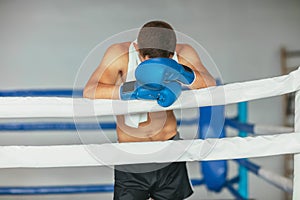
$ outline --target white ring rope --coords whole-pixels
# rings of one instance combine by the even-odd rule
[[[51,167],[84,166],[114,165],[136,163],[155,163],[181,161],[190,161],[246,158],[295,153],[300,153],[300,135],[296,129],[296,133],[281,134],[269,136],[261,136],[242,138],[237,137],[231,138],[196,140],[170,141],[160,142],[87,145],[45,146],[4,146],[0,147],[0,168],[29,167]],[[228,84],[228,85],[192,91],[185,91],[177,102],[169,108],[163,108],[159,106],[154,102],[144,101],[88,100],[84,99],[60,98],[42,98],[6,97],[0,98],[0,118],[35,117],[63,117],[103,115],[113,115],[137,112],[159,111],[165,109],[177,109],[188,108],[212,105],[221,105],[228,104],[280,95],[300,90],[300,68],[288,75],[272,78],[241,83]],[[93,112],[84,109],[89,106],[93,108]],[[196,97],[196,102],[189,96],[192,95]],[[157,148],[159,151],[153,153]],[[214,97],[212,102],[211,94]]]
[[[213,87],[197,90],[184,91],[177,101],[172,106],[165,108],[160,107],[155,101],[148,101],[134,100],[130,101],[112,100],[107,100],[101,99],[95,100],[91,100],[80,98],[74,98],[38,97],[0,97],[0,118],[13,118],[48,117],[75,117],[114,115],[119,115],[131,113],[146,112],[152,112],[156,111],[177,109],[192,108],[204,106],[221,105],[231,104],[246,101],[282,95],[300,90],[300,69],[298,69],[285,76],[245,82],[228,84],[223,86]]]
[[[67,167],[90,166],[114,165],[140,163],[162,163],[178,161],[193,161],[210,160],[231,159],[261,157],[273,155],[300,153],[300,133],[289,133],[285,134],[265,136],[247,137],[243,138],[239,137],[216,139],[196,140],[185,140],[157,142],[129,143],[124,143],[80,145],[41,146],[2,146],[0,149],[0,168],[7,168],[30,167],[34,168],[49,167]],[[159,151],[155,151],[157,148]]]

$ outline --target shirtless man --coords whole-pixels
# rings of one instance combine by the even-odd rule
[[[120,99],[120,89],[123,83],[128,81],[129,74],[132,73],[139,63],[149,59],[159,57],[172,58],[180,64],[187,66],[194,72],[195,78],[192,84],[187,86],[191,89],[198,89],[216,85],[214,79],[203,65],[196,51],[190,46],[186,44],[176,44],[176,35],[172,28],[168,23],[161,21],[152,21],[145,24],[140,30],[137,42],[127,42],[115,44],[108,48],[100,64],[91,76],[84,89],[84,97],[92,99]],[[131,199],[142,200],[150,197],[156,200],[163,199],[185,199],[193,193],[189,182],[185,162],[164,165],[159,169],[142,173],[136,173],[115,169],[115,180],[114,199],[123,199],[127,200]],[[147,113],[143,120],[136,122],[136,126],[128,124],[125,118],[131,116],[117,116],[117,133],[119,142],[134,142],[157,141],[164,141],[178,137],[176,119],[172,110],[159,112]],[[151,30],[151,27],[168,31],[161,33]],[[149,42],[151,47],[156,47],[162,45],[166,47],[158,48],[149,48]],[[150,31],[145,31],[149,27]],[[137,165],[141,167],[145,165]]]

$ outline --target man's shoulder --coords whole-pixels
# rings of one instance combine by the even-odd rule
[[[107,60],[110,62],[117,63],[115,64],[120,65],[120,63],[126,63],[126,60],[128,60],[128,54],[129,50],[130,42],[124,42],[122,43],[117,43],[113,44],[108,47],[106,52],[105,55],[106,60]]]
[[[178,44],[176,47],[176,51],[178,56],[178,60],[181,64],[188,65],[187,60],[191,60],[189,61],[196,59],[194,58],[198,58],[197,52],[196,51],[191,45],[187,44]]]
[[[181,44],[177,44],[176,47],[176,52],[179,54],[183,52],[190,51],[194,50],[193,49],[193,47],[191,45],[183,43],[179,43]]]
[[[109,46],[107,50],[105,55],[105,59],[104,59],[107,66],[112,67],[118,70],[123,70],[123,69],[126,65],[127,67],[130,42],[125,42],[121,43],[116,43]]]
[[[107,51],[110,53],[117,54],[121,54],[119,53],[125,54],[123,53],[128,53],[130,44],[132,43],[130,42],[124,42],[120,43],[116,43],[109,46]]]

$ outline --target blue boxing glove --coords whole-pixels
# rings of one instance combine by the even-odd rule
[[[135,72],[135,77],[140,83],[145,85],[151,88],[160,89],[167,83],[174,81],[182,83],[187,85],[192,84],[195,78],[194,72],[189,68],[176,62],[175,60],[168,58],[151,58],[139,64]]]
[[[161,89],[156,89],[150,88],[144,85],[140,85],[138,81],[132,81],[130,82],[126,82],[120,86],[120,98],[123,100],[132,100],[136,99],[151,100],[156,100],[159,105],[163,107],[167,107],[173,104],[179,96],[181,93],[181,86],[179,83],[175,82],[166,83],[165,86],[159,88]]]
[[[131,100],[140,99],[153,100],[157,100],[159,91],[157,88],[156,90],[154,89],[150,90],[149,88],[145,87],[144,87],[136,81],[129,81],[131,82],[126,82],[121,85],[120,88],[120,99],[123,100]]]
[[[165,107],[167,107],[173,104],[177,99],[180,96],[181,92],[181,85],[177,82],[168,82],[170,83],[166,83],[164,87],[162,88],[158,94],[158,97],[157,102],[160,106]]]

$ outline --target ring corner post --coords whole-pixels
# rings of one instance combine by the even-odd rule
[[[247,170],[245,167],[241,166],[239,166],[239,175],[240,179],[238,185],[238,191],[239,193],[242,197],[247,199],[248,197],[248,175]],[[239,122],[246,123],[248,119],[248,102],[240,102],[242,103],[238,103],[238,120]],[[243,131],[239,131],[239,136],[242,137],[246,137],[247,135],[247,133]]]
[[[294,173],[293,192],[293,200],[297,200],[300,199],[300,189],[299,191],[300,185],[300,153],[294,155]],[[295,107],[294,132],[300,132],[300,90],[298,90],[295,95]]]

